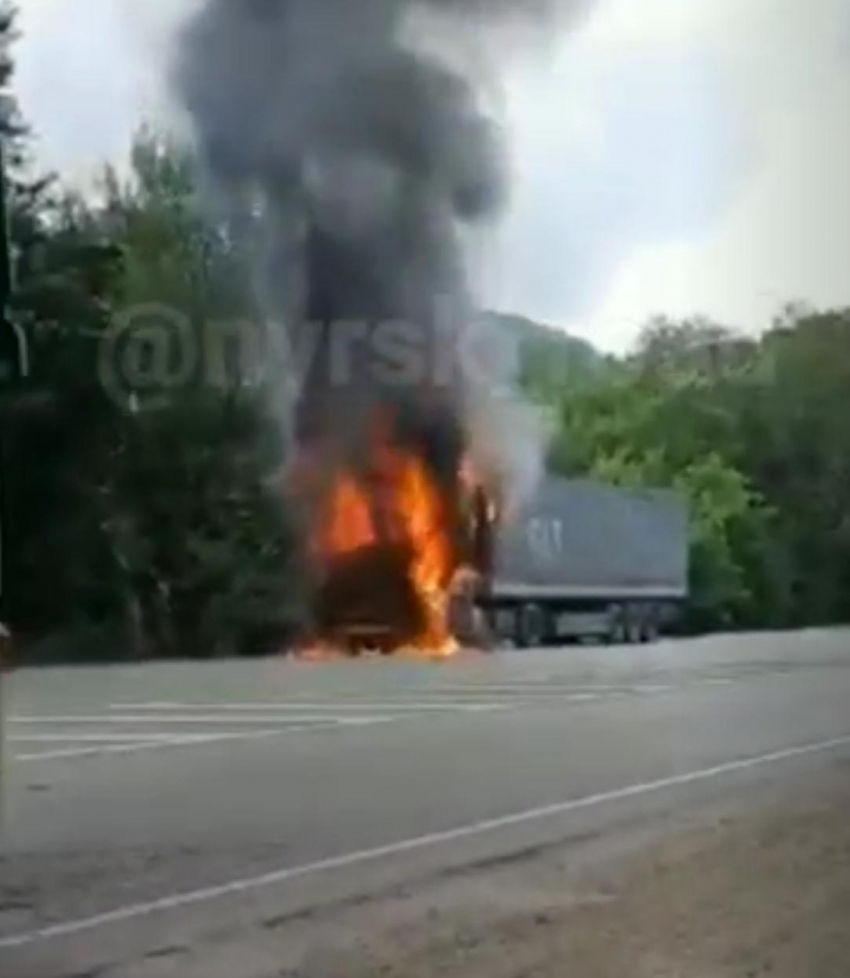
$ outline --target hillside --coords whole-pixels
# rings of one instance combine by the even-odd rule
[[[538,323],[523,316],[493,312],[488,314],[498,328],[514,338],[520,348],[521,379],[524,386],[533,391],[553,391],[596,375],[607,366],[608,359],[590,343],[554,327]]]

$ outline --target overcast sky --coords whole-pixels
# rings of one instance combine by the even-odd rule
[[[686,315],[699,312],[751,331],[764,328],[785,301],[800,299],[819,305],[850,304],[850,7],[845,0],[599,0],[589,21],[554,44],[545,58],[504,80],[515,184],[510,208],[496,236],[480,250],[480,285],[486,302],[560,325],[607,348],[624,349],[651,314]],[[169,116],[162,78],[175,25],[196,0],[21,0],[23,38],[18,47],[18,91],[24,112],[39,136],[38,151],[43,163],[83,181],[103,159],[123,159],[130,135],[140,122]]]

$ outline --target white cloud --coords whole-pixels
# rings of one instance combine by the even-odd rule
[[[845,120],[850,102],[850,14],[841,0],[714,0],[684,5],[678,0],[610,0],[585,31],[566,43],[558,63],[534,80],[525,80],[514,96],[515,129],[518,133],[520,188],[491,273],[503,303],[565,325],[609,347],[622,348],[651,313],[705,313],[746,328],[764,327],[785,300],[803,297],[821,305],[850,303],[850,279],[844,271],[850,261],[850,193],[847,178],[850,149]]]
[[[142,121],[166,116],[163,81],[173,29],[187,8],[187,0],[158,0],[154,3],[140,3],[136,0],[86,0],[71,11],[67,0],[24,0],[19,23],[23,36],[17,50],[17,89],[24,114],[37,131],[39,156],[45,165],[77,178],[92,174],[105,160],[124,157],[132,134]]]
[[[850,304],[850,136],[845,133],[850,96],[850,14],[845,0],[598,0],[595,16],[555,47],[546,65],[525,65],[506,91],[516,180],[513,204],[495,245],[488,248],[483,287],[487,300],[567,326],[607,346],[623,347],[649,314],[702,312],[748,328],[764,326],[783,301],[802,297],[819,304]],[[86,0],[69,15],[68,0],[24,0],[19,85],[24,109],[41,136],[41,154],[51,165],[76,175],[125,152],[130,135],[143,117],[164,118],[163,77],[174,26],[196,0]]]

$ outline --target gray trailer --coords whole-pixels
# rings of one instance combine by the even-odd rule
[[[591,637],[613,642],[651,641],[673,620],[688,594],[688,515],[685,500],[674,492],[658,490],[626,490],[593,482],[547,479],[527,505],[500,527],[491,561],[492,569],[482,603],[495,636],[524,647]]]

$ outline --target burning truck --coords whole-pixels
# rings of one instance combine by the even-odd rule
[[[500,515],[483,489],[466,486],[464,550],[447,546],[439,495],[430,493],[426,476],[409,460],[387,458],[387,464],[401,466],[401,473],[388,484],[403,487],[403,496],[386,502],[399,504],[400,533],[393,544],[381,544],[374,520],[374,500],[382,498],[344,480],[338,488],[321,553],[325,572],[318,590],[317,632],[332,648],[350,651],[411,649],[446,656],[464,644],[484,648],[507,642],[522,648],[588,638],[617,643],[651,642],[676,619],[689,590],[689,541],[687,505],[677,492],[657,490],[626,490],[584,480],[546,479],[517,511]]]
[[[276,413],[291,462],[286,489],[303,516],[307,565],[315,596],[311,641],[317,645],[372,646],[449,654],[457,647],[452,609],[490,596],[499,525],[522,505],[542,472],[542,438],[529,409],[504,393],[511,381],[469,354],[464,339],[476,305],[469,286],[466,240],[472,230],[496,219],[505,195],[503,131],[492,109],[490,63],[501,67],[554,21],[584,6],[579,0],[211,0],[205,0],[191,17],[178,46],[174,80],[212,191],[233,232],[261,241],[262,269],[257,285],[272,348],[287,352],[269,388],[270,409]]]

